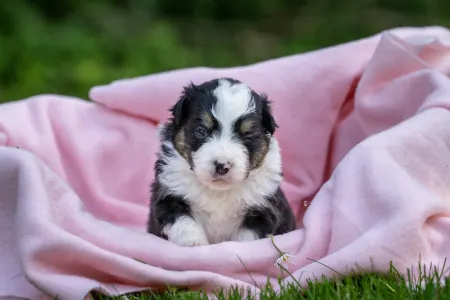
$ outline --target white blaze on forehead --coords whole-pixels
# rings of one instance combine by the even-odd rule
[[[212,110],[212,114],[221,126],[220,136],[215,135],[201,146],[193,155],[193,160],[198,178],[205,183],[214,185],[212,176],[215,172],[215,167],[214,162],[218,161],[232,165],[229,171],[223,178],[231,184],[224,188],[228,188],[233,184],[240,182],[246,178],[248,169],[248,156],[246,147],[240,142],[233,139],[233,124],[238,118],[255,110],[255,105],[252,99],[252,94],[250,88],[244,84],[233,84],[225,79],[219,80],[219,85],[213,92],[217,100]]]
[[[227,80],[223,79],[219,81],[219,85],[213,92],[217,99],[217,104],[212,108],[212,113],[217,120],[221,123],[224,130],[230,130],[233,122],[241,116],[255,111],[255,107],[254,100],[253,102],[250,88],[246,85],[241,83],[237,84],[233,84]]]

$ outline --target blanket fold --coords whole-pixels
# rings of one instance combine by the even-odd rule
[[[300,225],[298,230],[275,238],[277,247],[294,255],[287,266],[305,284],[308,279],[324,275],[349,274],[353,268],[363,272],[388,270],[390,261],[404,274],[409,267],[416,272],[420,256],[422,263],[442,266],[450,251],[450,111],[450,31],[440,27],[398,28],[368,38],[307,53],[267,61],[247,66],[220,69],[199,67],[122,80],[93,88],[90,93],[93,102],[56,95],[41,95],[0,106],[0,295],[12,295],[37,299],[84,299],[93,290],[112,295],[147,289],[164,289],[166,285],[212,290],[237,284],[256,293],[269,276],[276,286],[276,277],[281,274],[275,263],[278,253],[269,239],[243,243],[230,242],[202,247],[184,248],[147,234],[145,228],[148,212],[149,190],[157,148],[157,125],[168,116],[168,109],[177,99],[183,85],[191,81],[197,83],[217,77],[233,77],[243,81],[259,92],[266,92],[274,103],[274,113],[280,127],[276,134],[282,150],[285,179],[282,185]]]

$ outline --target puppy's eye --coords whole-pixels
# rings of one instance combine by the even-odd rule
[[[243,133],[242,133],[244,138],[247,139],[254,139],[258,138],[258,136],[257,132],[253,131],[248,131]]]
[[[197,138],[201,139],[205,138],[207,134],[206,130],[200,127],[195,130],[195,134]]]

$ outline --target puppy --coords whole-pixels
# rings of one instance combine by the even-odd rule
[[[264,238],[269,234],[277,235],[292,231],[296,228],[294,215],[280,187],[282,176],[281,157],[277,141],[273,135],[277,126],[271,111],[270,103],[265,94],[258,94],[239,81],[228,78],[221,78],[205,82],[200,85],[191,84],[185,87],[179,100],[171,109],[172,116],[168,122],[160,126],[159,134],[161,145],[155,165],[155,179],[151,188],[151,200],[148,232],[183,246],[197,246],[217,243],[225,241],[248,241]]]

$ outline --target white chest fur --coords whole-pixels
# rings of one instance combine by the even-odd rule
[[[226,192],[215,192],[210,190],[206,190],[198,194],[197,198],[188,199],[191,206],[194,217],[203,227],[210,243],[216,243],[228,240],[234,240],[239,233],[239,230],[245,215],[247,207],[255,205],[266,205],[264,197],[257,195],[249,195],[245,199],[237,190]]]
[[[246,238],[241,236],[247,234],[242,232],[238,229],[241,225],[248,207],[258,205],[266,205],[265,197],[274,193],[278,187],[281,180],[281,158],[279,152],[277,140],[272,139],[269,146],[269,151],[263,163],[258,169],[251,171],[247,179],[235,187],[225,191],[213,190],[200,182],[195,174],[190,168],[188,163],[175,151],[175,155],[164,158],[167,164],[165,165],[159,178],[160,182],[168,188],[168,192],[177,195],[183,195],[189,203],[195,220],[201,224],[207,236],[209,243],[216,243],[228,240],[241,240]],[[173,149],[173,145],[169,142],[165,142],[166,146]]]

